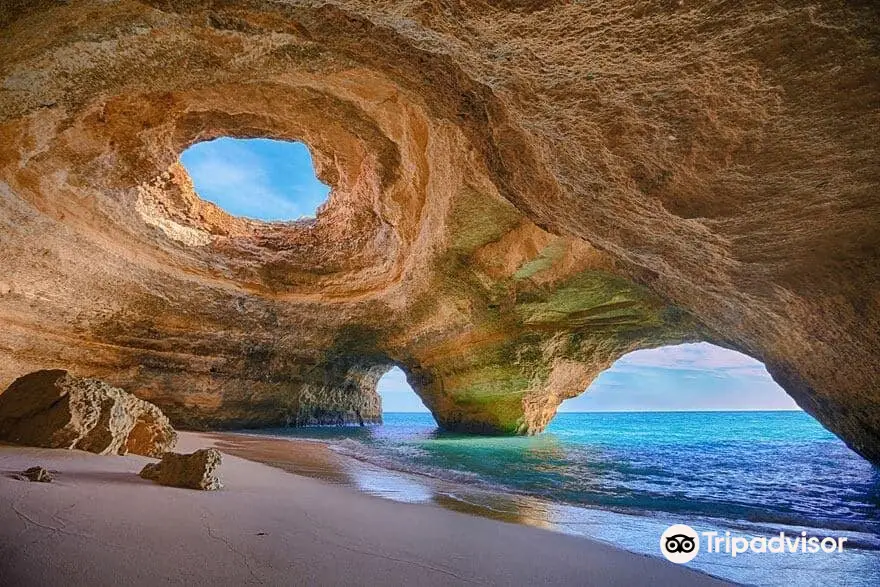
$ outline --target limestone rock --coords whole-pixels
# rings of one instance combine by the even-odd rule
[[[53,478],[49,471],[39,466],[34,466],[22,472],[21,475],[28,480],[34,482],[43,482],[48,483],[53,481]]]
[[[217,490],[222,488],[217,471],[221,463],[221,455],[218,450],[211,448],[198,450],[190,454],[181,454],[169,452],[162,455],[160,462],[147,464],[139,473],[142,478],[152,480],[162,485],[185,488],[204,490]]]
[[[0,3],[0,281],[0,389],[21,373],[57,364],[131,390],[160,407],[178,427],[219,428],[379,421],[382,411],[374,385],[383,371],[397,364],[442,426],[463,431],[528,434],[542,430],[562,400],[582,392],[591,379],[628,351],[684,341],[712,341],[756,357],[799,404],[860,453],[880,464],[880,145],[877,136],[880,87],[880,3],[831,0],[752,2],[419,1],[219,2],[212,0],[81,1]],[[311,148],[318,176],[334,189],[314,219],[271,223],[233,217],[198,197],[178,158],[187,145],[221,136],[303,140]]]
[[[17,378],[0,396],[0,441],[38,447],[78,449],[101,454],[137,454],[147,456],[158,456],[174,445],[176,435],[168,420],[157,407],[98,380],[71,376],[65,370],[43,370]]]

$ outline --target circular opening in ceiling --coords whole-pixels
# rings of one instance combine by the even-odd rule
[[[331,188],[320,181],[316,175],[311,154],[307,146],[300,142],[265,139],[240,139],[225,137],[197,143],[184,150],[179,159],[192,180],[196,193],[203,199],[215,204],[231,215],[266,221],[285,221],[314,218],[319,208],[328,198]]]

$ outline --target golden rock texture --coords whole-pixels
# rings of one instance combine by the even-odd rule
[[[74,377],[62,370],[44,370],[17,378],[0,396],[0,441],[38,447],[76,449],[102,454],[160,456],[174,445],[177,437],[169,421],[156,406],[98,380]]]
[[[217,472],[222,460],[221,453],[215,449],[211,448],[198,450],[190,454],[181,454],[169,452],[162,455],[160,462],[147,464],[141,471],[139,476],[145,479],[152,480],[159,484],[168,486],[211,491],[223,488]]]
[[[706,340],[756,356],[800,405],[864,456],[880,463],[880,210],[877,136],[880,129],[880,12],[870,2],[577,1],[345,1],[47,0],[4,3],[0,22],[0,386],[27,371],[56,366],[107,379],[160,406],[177,425],[199,428],[379,420],[381,412],[374,384],[390,365],[399,364],[442,426],[465,431],[530,433],[543,429],[562,400],[582,392],[594,377],[627,351],[669,343]],[[334,189],[315,221],[264,223],[235,218],[198,199],[177,157],[188,144],[220,136],[297,139],[312,147],[319,176]]]

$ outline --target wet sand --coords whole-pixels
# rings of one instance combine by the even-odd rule
[[[352,483],[351,475],[347,471],[348,460],[329,449],[324,443],[300,440],[289,440],[230,433],[205,433],[201,435],[212,441],[212,445],[225,453],[278,468],[288,472],[322,480],[329,483],[347,485]]]
[[[236,433],[205,433],[205,437],[212,439],[215,447],[226,453],[329,483],[346,486],[367,494],[407,503],[431,504],[449,510],[506,522],[547,529],[554,527],[548,505],[534,498],[485,491],[471,487],[466,488],[449,482],[410,473],[385,469],[332,451],[325,442]],[[468,495],[476,499],[463,499]]]
[[[0,585],[146,585],[169,584],[206,585],[470,585],[699,585],[724,584],[718,580],[659,559],[635,554],[590,540],[454,512],[430,505],[400,503],[363,494],[347,487],[345,464],[334,473],[340,457],[318,443],[296,443],[297,459],[290,459],[291,448],[286,440],[245,440],[228,436],[181,433],[179,453],[217,444],[224,453],[222,491],[202,492],[158,486],[136,476],[142,465],[153,460],[137,456],[114,457],[71,451],[0,446]],[[38,464],[56,472],[56,482],[45,484],[14,480],[10,474]],[[250,461],[234,455],[248,454]]]

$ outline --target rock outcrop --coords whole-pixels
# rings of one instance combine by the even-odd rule
[[[81,0],[4,3],[0,16],[0,386],[29,371],[54,366],[105,379],[159,405],[177,426],[211,428],[380,419],[376,380],[396,363],[440,423],[447,428],[490,433],[530,433],[543,429],[562,400],[582,392],[594,377],[627,351],[676,342],[707,340],[757,357],[800,405],[864,456],[880,463],[880,172],[877,136],[880,89],[880,8],[869,2],[541,2],[216,2],[208,0]],[[319,176],[334,189],[315,220],[274,224],[234,218],[198,198],[177,157],[188,144],[220,136],[298,139],[311,146]]]
[[[36,482],[49,483],[53,481],[53,478],[49,471],[42,467],[38,466],[34,466],[20,473],[22,478],[32,482]]]
[[[98,380],[74,377],[62,370],[47,370],[33,373],[19,378],[0,395],[0,441],[39,447],[76,449],[102,454],[136,454],[157,457],[173,446],[177,437],[168,420],[157,407]]]
[[[203,490],[217,490],[222,488],[217,471],[221,463],[221,453],[215,449],[201,449],[189,454],[180,454],[170,452],[163,454],[160,462],[147,464],[139,473],[142,478],[152,480],[162,485],[184,488]]]

